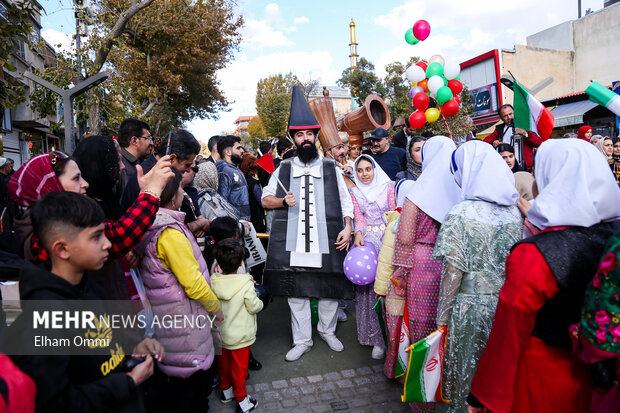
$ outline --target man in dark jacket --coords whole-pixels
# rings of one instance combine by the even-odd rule
[[[232,205],[235,209],[238,217],[250,221],[250,207],[248,187],[245,177],[238,167],[243,160],[242,156],[244,151],[240,143],[240,138],[232,135],[228,135],[221,138],[218,142],[217,147],[221,160],[216,163],[219,176],[219,180],[218,193]]]
[[[515,156],[519,165],[530,172],[533,165],[534,149],[539,147],[544,140],[534,132],[514,127],[514,110],[511,104],[507,104],[500,107],[499,116],[504,123],[497,126],[495,130],[483,140],[486,142],[491,143],[496,149],[499,144],[504,143],[509,144],[515,148]],[[524,159],[520,159],[520,148],[518,147],[519,141],[511,139],[515,133],[522,136],[523,147],[522,149]]]

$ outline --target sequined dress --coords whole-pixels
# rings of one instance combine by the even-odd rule
[[[431,258],[438,232],[441,224],[433,219],[408,199],[403,207],[394,248],[393,265],[397,266],[394,277],[398,279],[402,277],[406,278],[406,298],[410,338],[412,344],[424,338],[436,330],[436,318],[441,275],[442,263]],[[389,335],[386,365],[395,365],[398,354],[398,342],[402,321],[388,316],[387,321]],[[411,403],[412,412],[432,412],[434,408],[434,403]],[[388,289],[387,300],[390,301],[395,293],[395,288],[392,284]]]
[[[378,253],[381,248],[383,235],[385,231],[387,222],[384,216],[384,212],[395,209],[394,183],[390,182],[388,186],[375,202],[368,202],[357,188],[350,188],[354,209],[354,232],[361,231],[365,242],[372,244]],[[384,346],[384,342],[380,328],[379,321],[375,312],[372,308],[375,303],[374,283],[363,286],[356,286],[356,315],[358,338],[359,344],[367,346]]]
[[[451,412],[467,412],[466,400],[474,374],[490,333],[498,300],[499,291],[504,284],[505,276],[505,262],[511,248],[521,237],[523,221],[517,206],[505,207],[483,201],[466,200],[454,206],[446,216],[438,235],[432,258],[443,262],[441,286],[437,316],[437,325],[448,325],[448,331],[443,376],[443,385],[444,397],[452,401],[447,404],[438,404],[438,411]]]

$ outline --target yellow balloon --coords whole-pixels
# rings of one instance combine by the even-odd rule
[[[417,82],[412,82],[411,85],[411,87],[413,87],[417,86]]]
[[[440,111],[436,108],[430,108],[425,111],[425,116],[427,121],[430,123],[434,122],[438,120],[440,115]]]

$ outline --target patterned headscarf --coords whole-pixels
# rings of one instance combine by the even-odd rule
[[[620,253],[620,232],[616,232],[607,242],[604,255],[599,265],[597,273],[590,282],[586,290],[581,320],[581,329],[586,339],[594,346],[606,351],[620,354],[620,268],[618,264]]]
[[[50,153],[45,153],[32,158],[20,167],[13,175],[9,181],[8,186],[10,196],[18,205],[26,207],[32,206],[36,201],[49,192],[60,191],[64,190],[52,167]]]
[[[219,178],[218,174],[217,169],[214,163],[207,161],[208,162],[203,162],[198,165],[198,171],[195,176],[193,183],[195,188],[201,193],[207,190],[212,190],[217,192],[219,184]]]

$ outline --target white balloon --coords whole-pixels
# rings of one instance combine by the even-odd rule
[[[444,81],[442,77],[437,75],[433,75],[428,81],[428,88],[431,93],[432,94],[436,94],[439,88],[443,87],[444,85]]]
[[[460,66],[458,63],[454,62],[447,62],[444,66],[444,75],[448,80],[455,79],[460,73]]]
[[[411,65],[406,71],[406,76],[410,83],[411,82],[418,82],[426,78],[426,76],[425,71],[420,67],[415,65]]]
[[[437,62],[444,66],[445,62],[445,59],[440,55],[434,55],[429,59],[428,63],[429,65],[432,63]]]

